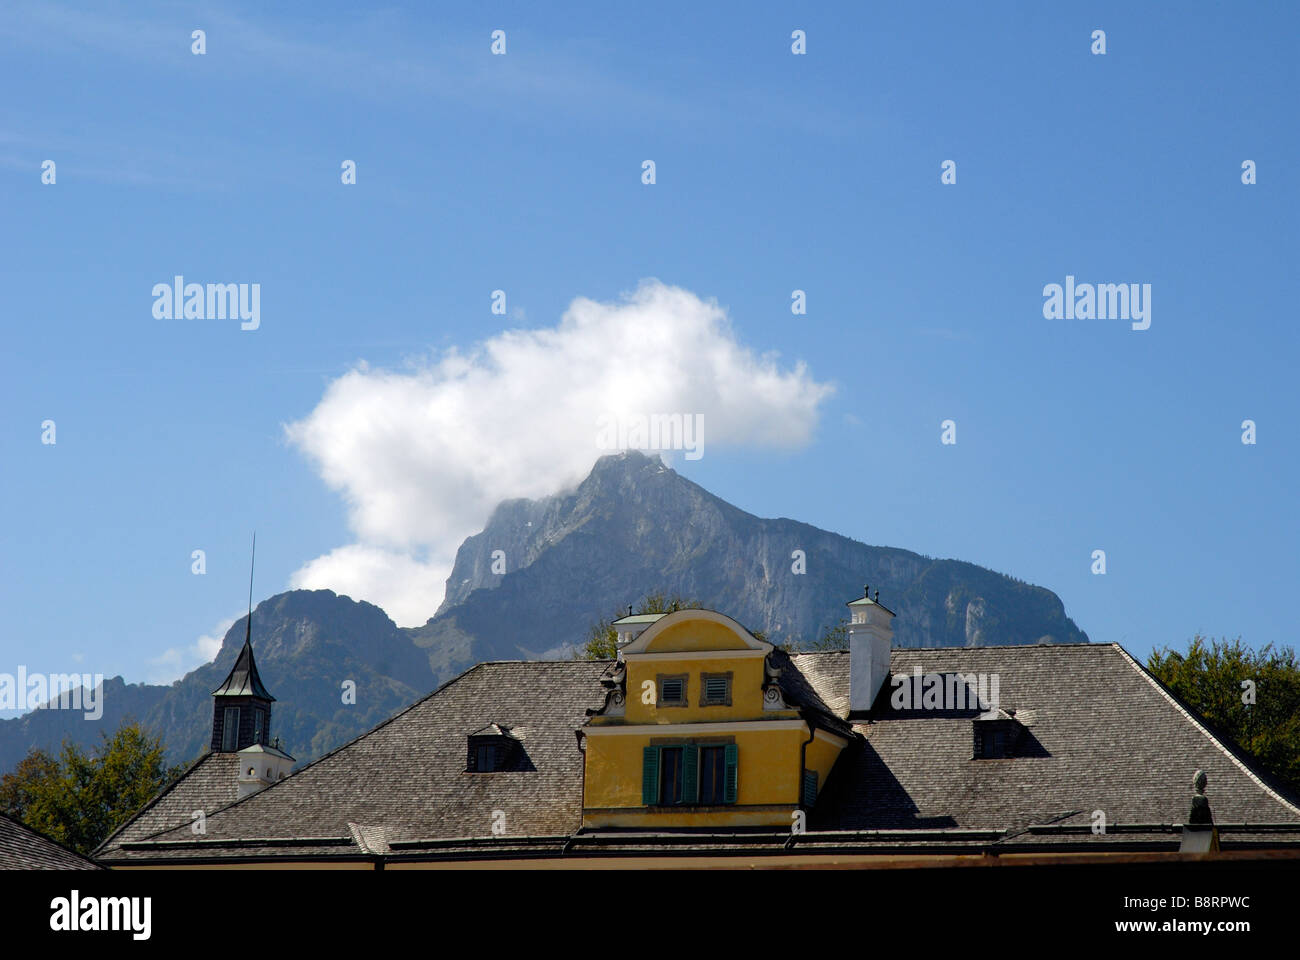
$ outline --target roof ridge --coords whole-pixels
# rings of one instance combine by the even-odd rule
[[[79,859],[87,861],[97,867],[101,867],[92,857],[81,853],[38,829],[7,813],[0,811],[0,817],[12,823],[21,830],[28,832]]]
[[[96,848],[93,852],[97,853],[102,850],[120,834],[152,808],[165,796],[171,792],[202,763],[211,757],[217,755],[216,751],[208,750],[190,763],[188,767],[179,774],[170,782],[162,787],[150,800],[106,837]],[[143,839],[156,835],[158,831],[153,834],[146,834]],[[174,829],[170,826],[167,830]]]
[[[598,659],[578,658],[546,660],[536,659],[501,660],[487,660],[481,661],[474,666],[493,665],[536,664],[557,664],[574,665],[617,662],[617,658],[602,658]]]
[[[1208,739],[1252,780],[1267,793],[1298,816],[1300,816],[1300,809],[1297,805],[1260,777],[1253,768],[1201,720],[1196,713],[1189,708],[1158,679],[1140,663],[1118,642],[1111,642],[1110,646],[1114,647],[1125,660]]]

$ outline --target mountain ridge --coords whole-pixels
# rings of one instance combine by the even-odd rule
[[[1053,592],[960,560],[930,558],[901,548],[872,546],[790,518],[761,518],[740,509],[643,453],[628,452],[600,458],[583,482],[548,497],[502,501],[480,532],[466,538],[456,554],[443,602],[423,626],[399,628],[380,607],[326,590],[283,592],[261,601],[253,611],[252,638],[261,676],[274,697],[271,731],[299,761],[309,760],[365,731],[480,661],[554,657],[581,646],[587,626],[656,590],[675,592],[727,613],[778,643],[814,639],[845,616],[845,603],[870,583],[895,613],[896,647],[1087,641]],[[120,677],[105,681],[104,717],[93,723],[67,711],[39,710],[0,723],[0,771],[12,769],[32,745],[55,751],[65,735],[87,748],[124,719],[135,718],[167,744],[169,762],[189,761],[208,747],[212,693],[232,666],[246,631],[246,616],[228,629],[216,658],[169,685],[126,684]],[[794,550],[803,550],[806,573],[795,573]],[[355,683],[356,703],[344,703],[345,682]],[[504,559],[506,573],[496,573],[493,564]]]

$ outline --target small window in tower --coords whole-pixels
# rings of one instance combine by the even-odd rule
[[[259,709],[254,710],[254,728],[253,743],[260,744],[264,743],[264,731],[265,711]]]
[[[222,749],[226,752],[235,752],[238,748],[238,740],[240,713],[239,707],[229,707],[224,709],[223,716],[222,737]]]

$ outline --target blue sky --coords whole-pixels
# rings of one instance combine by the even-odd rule
[[[426,577],[447,544],[481,525],[450,488],[478,486],[481,474],[456,473],[411,544],[358,513],[357,498],[394,514],[436,461],[492,456],[502,492],[556,476],[534,421],[493,410],[490,378],[472,398],[492,437],[415,436],[387,384],[418,407],[429,369],[486,341],[543,350],[576,298],[614,306],[651,277],[724,310],[727,327],[706,342],[779,372],[749,421],[724,430],[699,461],[673,460],[682,474],[754,514],[797,518],[865,541],[970,561],[1052,588],[1093,641],[1119,641],[1137,655],[1205,633],[1292,644],[1293,591],[1299,577],[1292,277],[1297,246],[1295,9],[1263,4],[1024,4],[782,5],[577,4],[355,5],[10,3],[0,17],[0,177],[7,228],[0,239],[8,316],[0,372],[2,670],[87,671],[169,681],[199,662],[197,641],[243,611],[251,530],[258,530],[256,599],[284,590],[315,560],[356,542],[415,552]],[[260,283],[261,327],[243,332],[236,320],[156,320],[151,289],[178,273],[193,281]],[[1081,281],[1150,283],[1151,328],[1135,332],[1125,320],[1044,320],[1042,287],[1070,275]],[[382,476],[337,478],[285,429],[302,422],[383,464]],[[327,390],[355,370],[365,414],[325,414]],[[527,407],[563,402],[566,376],[538,376]],[[607,361],[621,378],[662,372],[632,349]],[[779,396],[808,390],[786,423]],[[490,313],[491,290],[507,291],[508,314]],[[807,55],[791,54],[791,30],[807,31]],[[940,444],[940,421],[957,422],[957,444]],[[506,56],[490,54],[492,30],[506,30]],[[807,315],[790,313],[793,289],[807,291]],[[1090,54],[1092,30],[1106,30],[1106,55]],[[206,54],[191,54],[191,30],[206,30]],[[956,161],[957,184],[940,184],[942,161]],[[207,575],[191,574],[193,549],[206,551]],[[357,162],[357,184],[339,182],[344,159]],[[1245,418],[1257,422],[1258,444],[1240,442]],[[1256,162],[1258,184],[1241,184],[1242,161]],[[1093,550],[1106,550],[1107,574],[1091,574]],[[56,161],[57,183],[41,184],[42,161]],[[43,420],[56,421],[57,443],[41,444]],[[656,161],[656,184],[640,182],[644,159]]]

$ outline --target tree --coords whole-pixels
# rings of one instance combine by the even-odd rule
[[[59,762],[46,751],[33,747],[13,771],[0,778],[0,810],[17,820],[25,822],[28,811],[38,807],[49,788],[48,784],[60,776]]]
[[[1257,761],[1259,766],[1295,793],[1300,793],[1300,667],[1294,650],[1288,647],[1275,652],[1270,644],[1256,652],[1243,646],[1240,636],[1235,641],[1211,640],[1197,633],[1192,639],[1185,654],[1167,646],[1149,655],[1147,669],[1185,703],[1204,717],[1217,731],[1231,738]]]
[[[92,755],[71,741],[65,741],[58,759],[34,747],[14,771],[0,779],[0,806],[6,813],[82,854],[89,855],[103,840],[181,772],[181,766],[166,769],[162,739],[149,737],[137,723],[123,723],[111,738],[105,731],[100,745]]]
[[[608,618],[602,618],[589,627],[585,644],[577,659],[597,660],[614,659],[617,655],[617,632],[613,625],[614,621],[630,614],[619,612]],[[663,589],[646,595],[634,606],[636,615],[665,614],[684,609],[702,609],[700,601],[684,598],[677,594],[669,596]]]
[[[807,643],[796,637],[783,644],[783,649],[788,653],[796,653],[844,650],[848,648],[848,623],[847,619],[842,619],[835,625],[827,628],[817,640]]]

